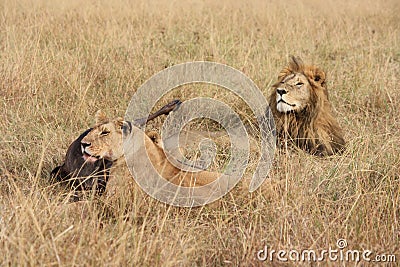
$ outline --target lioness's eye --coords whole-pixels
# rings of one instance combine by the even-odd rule
[[[303,85],[305,83],[299,82],[295,85],[298,86],[299,86],[299,87]]]
[[[101,131],[100,135],[104,136],[109,134],[111,132],[107,130],[102,130],[104,131]]]

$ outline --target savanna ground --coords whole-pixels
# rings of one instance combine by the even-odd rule
[[[254,1],[240,4],[233,1],[161,1],[148,3],[144,1],[4,1],[0,1],[0,96],[1,100],[0,141],[0,266],[34,265],[185,266],[260,266],[285,264],[276,260],[260,262],[255,254],[266,245],[273,249],[335,249],[337,240],[344,237],[348,244],[346,249],[372,250],[374,254],[395,254],[400,262],[400,128],[399,95],[400,51],[400,7],[398,1],[369,0],[365,1]],[[49,182],[49,173],[63,158],[69,143],[94,123],[93,114],[101,108],[113,116],[123,116],[127,106],[136,89],[154,74],[177,63],[199,60],[220,62],[241,70],[254,81],[266,97],[280,69],[285,66],[289,54],[299,55],[305,62],[318,65],[327,71],[330,97],[348,143],[345,154],[325,159],[316,158],[301,151],[280,149],[277,153],[269,177],[260,189],[250,194],[245,181],[215,204],[199,208],[174,208],[147,197],[140,205],[132,203],[125,211],[107,213],[101,199],[91,199],[81,215],[70,211],[67,204],[69,197],[62,188]],[[221,88],[203,86],[199,89],[175,91],[172,96],[185,100],[198,96],[208,96],[223,100],[237,110],[245,120],[251,121],[251,112],[241,101]],[[319,265],[345,265],[345,262],[330,262],[326,260]],[[159,130],[162,120],[158,120],[150,126]],[[245,177],[249,177],[255,165],[250,165]],[[160,106],[172,99],[167,97],[160,101]]]

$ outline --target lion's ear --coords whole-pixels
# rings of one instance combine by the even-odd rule
[[[312,78],[314,81],[322,86],[324,86],[326,78],[326,75],[324,71],[318,68],[315,68],[312,73]]]
[[[108,123],[108,119],[107,116],[102,110],[98,110],[96,113],[95,118],[95,122],[97,125],[106,123],[107,121]]]

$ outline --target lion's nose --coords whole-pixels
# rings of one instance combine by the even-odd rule
[[[282,96],[282,95],[287,94],[287,91],[284,89],[277,89],[277,93]]]

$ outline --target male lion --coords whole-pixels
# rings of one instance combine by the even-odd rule
[[[183,171],[170,163],[166,156],[162,147],[160,138],[156,132],[151,132],[144,135],[139,128],[127,121],[124,121],[122,118],[108,119],[103,112],[99,111],[96,114],[96,124],[88,134],[81,140],[81,144],[83,157],[87,162],[96,162],[104,159],[113,163],[111,169],[109,182],[107,184],[106,195],[113,198],[116,194],[121,195],[122,190],[129,189],[134,184],[131,176],[126,167],[123,146],[123,136],[127,138],[134,137],[130,140],[135,140],[135,136],[143,136],[147,155],[155,170],[165,179],[175,184],[187,187],[200,186],[208,184],[216,180],[222,174],[215,172],[211,172],[203,170],[196,172]]]
[[[328,96],[328,92],[326,86],[326,76],[324,72],[317,67],[304,65],[300,58],[292,57],[289,65],[280,72],[277,83],[273,85],[273,90],[269,98],[270,107],[274,117],[278,135],[282,139],[292,141],[299,147],[314,155],[325,156],[332,155],[340,152],[344,149],[345,143],[341,129],[332,112],[332,108]]]

